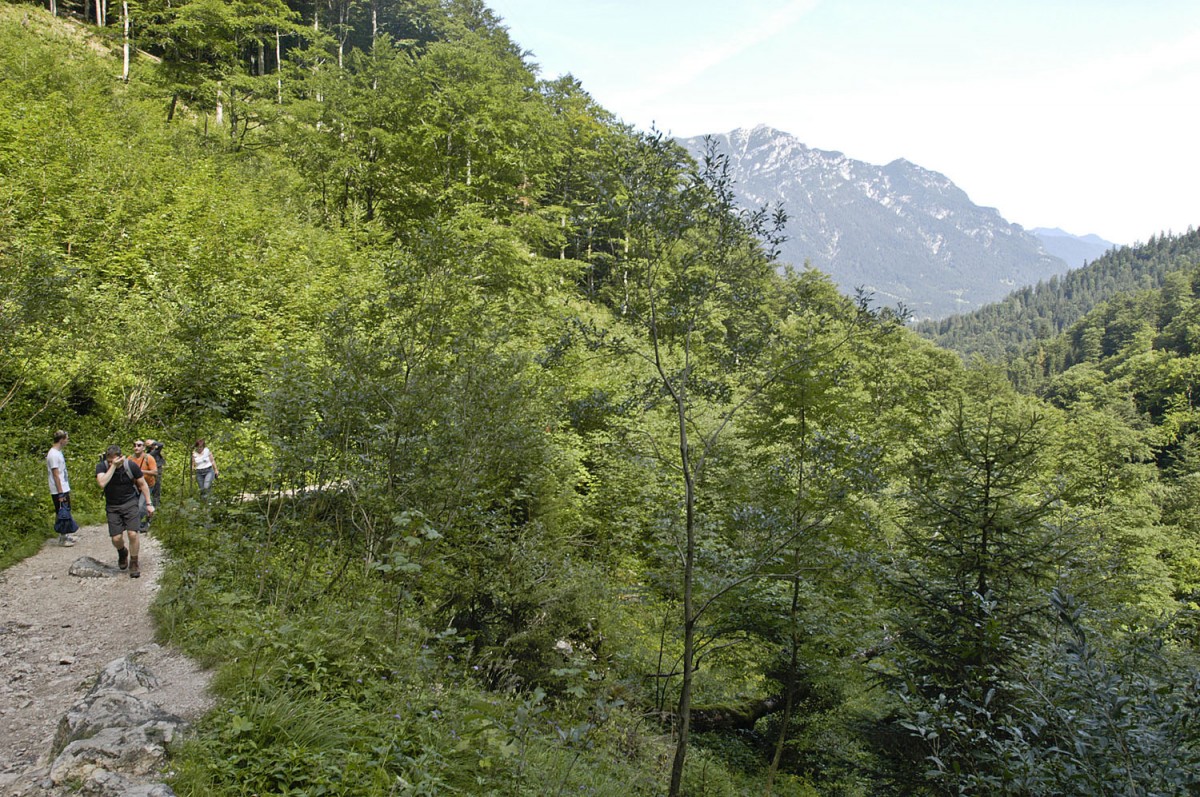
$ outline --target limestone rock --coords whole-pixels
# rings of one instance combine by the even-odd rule
[[[173,797],[173,791],[164,784],[145,781],[164,768],[168,746],[187,726],[183,720],[161,708],[144,695],[158,686],[158,679],[128,656],[109,663],[100,673],[91,690],[62,717],[53,742],[47,780],[55,787],[80,783],[82,793],[116,797]]]
[[[114,728],[136,728],[155,723],[164,723],[169,726],[178,726],[182,721],[159,708],[156,704],[137,696],[115,689],[103,689],[91,693],[70,709],[60,722],[51,752],[56,755],[74,742],[93,738],[102,731]]]
[[[135,662],[132,657],[127,656],[111,662],[101,671],[97,678],[97,682],[92,691],[97,691],[105,689],[116,689],[134,694],[158,688],[158,679],[149,670]],[[134,655],[142,653],[145,649],[140,649]]]
[[[110,578],[119,576],[123,574],[116,566],[105,564],[90,556],[81,556],[73,562],[68,571],[70,575],[85,578]]]
[[[162,768],[166,759],[166,745],[172,741],[179,727],[175,722],[156,720],[131,727],[106,727],[89,737],[70,742],[57,756],[50,768],[50,778],[56,785],[71,781],[83,781],[96,778],[98,770],[117,772],[125,776],[145,776]]]

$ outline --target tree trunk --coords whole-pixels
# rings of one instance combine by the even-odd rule
[[[782,721],[773,757],[769,768],[764,797],[770,797],[782,759],[795,702],[796,688],[796,673],[798,665],[800,637],[798,632],[799,624],[800,578],[798,573],[794,576],[789,618],[790,653]],[[800,426],[799,431],[800,453],[798,479],[796,491],[796,505],[793,511],[793,522],[798,529],[802,525],[801,508],[806,490],[805,482],[807,457],[807,415],[805,406],[802,402],[799,411]],[[793,563],[798,569],[801,551],[798,545],[793,554]]]
[[[785,698],[782,705],[783,715],[773,757],[769,768],[764,797],[770,797],[781,762],[795,701],[796,671],[798,664],[799,637],[797,633],[799,609],[800,578],[798,574],[794,579],[790,615],[790,638],[791,646]],[[799,551],[794,555],[798,562]]]
[[[127,0],[122,0],[122,7],[123,47],[123,69],[122,78],[123,82],[128,83],[130,71],[130,26],[129,5]]]
[[[677,742],[672,768],[669,797],[677,797],[681,794],[682,779],[690,734],[691,714],[691,698],[694,670],[696,617],[694,616],[693,593],[696,542],[695,537],[695,487],[688,439],[685,385],[680,385],[676,397],[681,462],[685,489],[685,535],[683,589],[684,642],[681,688],[677,712]],[[685,374],[687,369],[685,358]]]
[[[339,8],[337,37],[338,35],[338,64],[339,70],[344,68],[343,60],[345,45],[348,36],[347,32],[348,8],[349,3],[343,0]]]
[[[230,143],[236,146],[239,126],[238,107],[236,104],[236,89],[231,86],[228,93],[228,105],[229,127]]]
[[[275,33],[276,55],[277,91],[277,103],[282,105],[282,84],[281,73],[282,69],[281,48],[281,35],[277,28]]]

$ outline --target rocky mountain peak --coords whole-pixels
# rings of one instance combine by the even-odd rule
[[[781,259],[798,267],[808,264],[827,272],[848,292],[862,287],[874,293],[880,304],[904,303],[918,318],[936,318],[973,309],[1002,297],[1015,288],[1067,270],[1065,262],[1047,253],[1037,238],[1004,219],[996,209],[978,206],[947,176],[900,158],[882,166],[853,159],[840,152],[810,148],[791,134],[763,125],[712,136],[727,155],[741,196],[748,204],[783,203],[790,217]],[[703,136],[681,141],[694,155],[704,152]]]

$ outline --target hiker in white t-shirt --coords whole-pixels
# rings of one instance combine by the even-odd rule
[[[55,433],[52,446],[47,453],[45,460],[48,474],[48,485],[54,506],[56,518],[59,509],[63,506],[70,507],[70,487],[63,449],[69,441],[69,436],[66,431],[60,430]],[[73,546],[76,542],[70,534],[59,534],[59,544],[66,547]]]
[[[220,475],[212,453],[207,447],[203,438],[196,440],[194,449],[192,453],[192,465],[202,498],[207,498],[213,482]]]

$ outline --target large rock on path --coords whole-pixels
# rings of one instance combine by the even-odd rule
[[[2,793],[8,795],[56,794],[81,792],[102,797],[128,797],[133,794],[148,797],[167,797],[174,794],[168,785],[156,781],[154,774],[165,769],[168,745],[189,727],[184,720],[162,709],[147,696],[159,683],[153,673],[135,662],[136,653],[109,663],[98,676],[94,685],[61,719],[50,751],[51,763],[47,769],[29,772],[9,783]]]
[[[73,562],[68,571],[70,575],[83,578],[111,578],[127,574],[115,566],[103,563],[90,556],[81,556]]]

